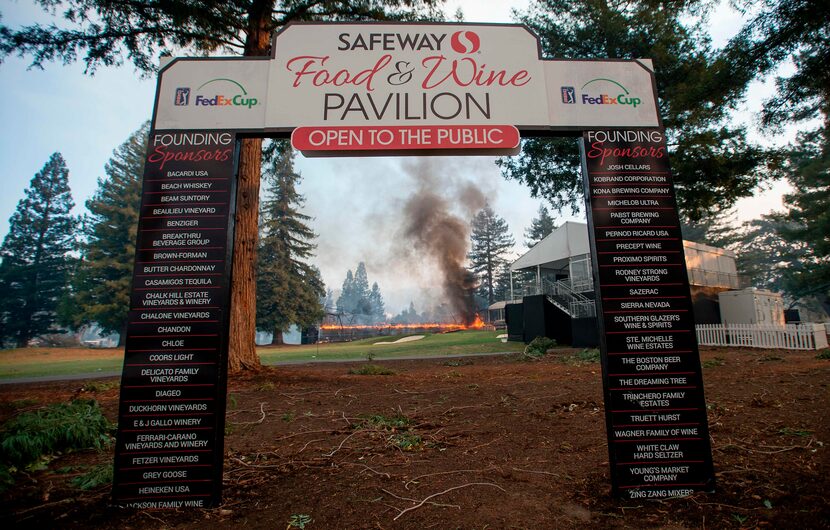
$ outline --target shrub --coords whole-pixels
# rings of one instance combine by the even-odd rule
[[[310,524],[313,520],[311,516],[306,514],[292,514],[288,522],[287,530],[294,528],[296,528],[300,530],[304,530],[308,524]]]
[[[544,356],[548,350],[556,346],[557,344],[555,340],[546,337],[538,336],[531,341],[526,347],[524,351],[524,356],[535,359]]]
[[[403,450],[413,450],[420,446],[422,442],[421,436],[408,432],[404,432],[402,433],[396,434],[390,437],[390,442],[394,445]]]
[[[394,371],[386,368],[379,365],[373,364],[366,364],[358,368],[349,369],[348,373],[354,375],[393,375],[396,373]]]
[[[92,448],[100,450],[110,444],[113,426],[102,413],[96,400],[76,400],[69,403],[52,404],[41,409],[21,414],[7,421],[0,432],[0,453],[2,460],[16,467],[21,468],[57,452]]]
[[[14,485],[14,479],[7,465],[0,463],[0,493],[4,493],[10,487]]]
[[[101,465],[93,466],[87,473],[73,478],[71,482],[74,486],[84,491],[90,490],[107,484],[111,484],[113,479],[113,468],[112,464]]]
[[[567,365],[580,365],[588,363],[595,363],[600,361],[601,357],[600,351],[598,349],[590,348],[586,348],[573,354],[562,356],[559,361]]]
[[[394,416],[387,416],[379,414],[366,417],[362,417],[363,421],[355,427],[359,428],[369,428],[382,429],[386,430],[407,428],[410,424],[411,420],[401,413],[396,413]]]
[[[825,349],[816,355],[816,359],[823,360],[830,360],[830,349]]]
[[[722,366],[724,365],[725,361],[722,357],[715,357],[715,358],[700,362],[703,368],[712,368]]]
[[[581,362],[592,363],[599,362],[601,358],[600,350],[596,349],[590,349],[586,348],[576,354],[576,358]]]
[[[112,389],[119,388],[120,382],[116,380],[114,381],[96,381],[86,382],[83,386],[81,390],[84,391],[96,393],[100,392],[104,392]]]

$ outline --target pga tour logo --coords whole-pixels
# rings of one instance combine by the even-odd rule
[[[181,87],[176,89],[174,99],[174,106],[187,106],[189,103],[190,92],[190,88],[186,87]]]
[[[229,106],[250,108],[259,104],[257,99],[249,95],[244,86],[234,80],[225,78],[216,78],[208,81],[197,88],[193,106],[202,107],[217,107]],[[190,102],[191,87],[180,87],[175,90],[173,106],[188,106]],[[202,90],[210,84],[212,89]]]

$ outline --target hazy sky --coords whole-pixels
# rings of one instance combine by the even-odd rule
[[[6,165],[3,192],[0,196],[0,236],[6,236],[8,221],[30,180],[54,151],[60,151],[67,161],[77,214],[83,212],[83,203],[93,194],[113,150],[150,117],[156,80],[140,78],[129,64],[119,68],[102,68],[93,76],[84,75],[82,65],[48,64],[45,70],[27,70],[27,60],[8,58],[0,67],[0,92],[5,100],[0,107],[0,156]],[[307,198],[307,212],[315,218],[311,226],[319,233],[317,261],[328,287],[339,289],[347,268],[354,268],[360,260],[366,261],[370,281],[378,281],[390,311],[398,311],[412,300],[425,300],[437,289],[428,264],[415,263],[390,244],[399,234],[398,213],[413,185],[412,170],[420,165],[412,159],[384,158],[358,159],[306,159],[299,154],[296,164],[304,179],[299,189]],[[503,180],[492,157],[440,158],[428,162],[428,167],[440,177],[472,181],[486,194],[496,212],[507,220],[516,240],[518,254],[524,251],[522,234],[540,205],[524,186]],[[460,6],[467,22],[512,22],[510,8],[525,8],[527,0],[449,0],[444,11],[451,17]],[[781,207],[780,196],[786,185],[779,183],[773,189],[738,204],[742,221]],[[22,23],[47,20],[29,1],[3,2],[2,23],[14,27]],[[725,5],[713,13],[711,26],[716,45],[722,45],[741,25],[741,17]],[[751,123],[764,98],[770,95],[773,88],[770,82],[753,84],[739,119]],[[754,136],[764,144],[782,144],[792,139],[792,132],[776,138]],[[561,220],[582,218],[562,215]]]

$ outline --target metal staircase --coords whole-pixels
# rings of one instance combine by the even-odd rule
[[[549,301],[572,318],[587,318],[596,316],[596,309],[594,300],[590,299],[582,294],[573,290],[569,279],[555,281],[551,281],[547,279],[542,279],[541,294],[545,294]]]

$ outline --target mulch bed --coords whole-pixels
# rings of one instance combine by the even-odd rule
[[[16,476],[17,484],[0,499],[0,524],[34,528],[284,528],[310,517],[305,529],[420,528],[830,528],[830,457],[830,360],[817,360],[815,352],[703,348],[704,376],[718,492],[665,501],[623,501],[611,499],[599,364],[568,360],[572,350],[560,350],[535,363],[511,357],[375,362],[395,371],[395,375],[349,375],[354,363],[308,365],[272,368],[230,381],[223,507],[172,511],[125,510],[108,507],[109,487],[82,492],[69,481],[89,466],[111,462],[112,452],[83,451],[59,456],[44,470]],[[85,390],[83,381],[0,386],[0,421],[25,409],[79,397],[98,399],[110,419],[116,420],[118,389]]]

